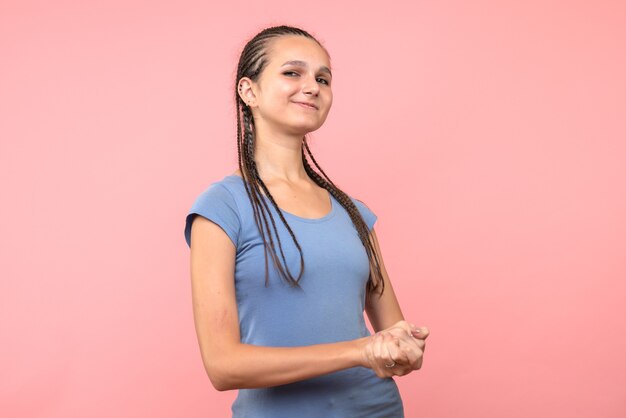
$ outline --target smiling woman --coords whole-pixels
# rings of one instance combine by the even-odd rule
[[[250,111],[255,125],[254,133],[257,138],[270,136],[291,126],[291,131],[285,141],[291,144],[300,144],[304,134],[317,130],[324,122],[332,105],[333,99],[331,85],[332,73],[330,69],[329,56],[323,47],[314,39],[295,34],[286,34],[267,41],[268,52],[273,58],[265,62],[256,62],[264,67],[255,78],[254,74],[238,78],[238,100],[243,100],[247,107],[244,112]],[[312,109],[315,111],[302,113],[301,109]],[[297,114],[292,113],[294,109],[298,110]]]
[[[404,409],[394,376],[403,376],[421,367],[428,329],[405,321],[387,273],[373,226],[378,216],[365,204],[337,187],[318,165],[307,144],[306,135],[323,125],[332,105],[330,57],[325,48],[306,31],[284,25],[263,30],[245,45],[239,61],[236,82],[238,170],[211,184],[196,199],[186,217],[185,238],[191,249],[191,271],[194,320],[205,369],[216,390],[240,389],[232,408],[233,417],[404,417]],[[373,336],[365,325],[364,309],[376,331]],[[259,265],[264,265],[264,275],[259,274]]]

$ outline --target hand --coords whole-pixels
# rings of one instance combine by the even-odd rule
[[[416,325],[403,320],[398,322],[391,327],[386,330],[392,331],[397,328],[403,329],[406,333],[411,335],[415,340],[421,353],[418,357],[414,364],[411,359],[412,364],[412,370],[417,370],[421,368],[423,359],[423,353],[425,349],[425,340],[429,335],[429,329],[425,327],[417,327]],[[393,364],[391,363],[385,363],[388,364]],[[397,333],[397,329],[395,330]]]
[[[378,377],[384,378],[394,376],[402,376],[421,368],[425,341],[429,333],[427,327],[419,328],[405,321],[400,321],[394,325],[371,336],[367,337],[362,348],[362,357],[364,366],[373,369]],[[394,365],[388,368],[384,365]]]

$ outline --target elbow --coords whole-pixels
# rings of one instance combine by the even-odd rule
[[[220,369],[214,364],[212,365],[205,365],[205,369],[212,385],[216,390],[221,392],[225,391],[234,390],[239,388],[234,382],[227,370]]]
[[[202,357],[205,370],[213,387],[220,392],[240,389],[246,386],[246,383],[249,379],[249,372],[243,364],[239,361],[242,357],[238,350],[239,346],[232,346],[219,350],[215,350],[211,352],[203,352]]]
[[[223,381],[210,378],[210,380],[213,386],[216,390],[221,392],[236,389],[230,385],[226,382]]]

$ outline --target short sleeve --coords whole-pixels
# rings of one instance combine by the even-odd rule
[[[238,211],[234,197],[226,187],[220,184],[213,184],[197,197],[186,217],[186,221],[184,235],[188,246],[191,247],[191,228],[193,220],[196,215],[200,215],[210,220],[222,228],[237,248],[241,225]]]
[[[361,201],[357,199],[351,197],[352,201],[356,205],[368,228],[371,231],[377,219],[377,215],[367,206]]]

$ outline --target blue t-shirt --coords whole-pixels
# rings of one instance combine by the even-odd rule
[[[290,287],[276,270],[268,252],[268,287],[265,286],[265,259],[262,239],[255,222],[253,209],[240,176],[230,175],[213,183],[197,197],[186,218],[185,239],[190,246],[191,225],[193,218],[198,214],[214,222],[224,230],[236,247],[235,283],[241,342],[261,346],[289,347],[346,341],[371,335],[364,321],[365,293],[369,270],[369,262],[365,249],[347,212],[339,202],[330,194],[332,209],[327,215],[315,219],[303,218],[280,209],[302,248],[304,263],[304,272],[300,280],[301,289]],[[296,382],[267,388],[239,389],[238,395],[232,406],[233,418],[311,418],[404,417],[403,406],[399,391],[393,378],[379,378],[371,369],[359,366]],[[300,259],[299,252],[268,197],[262,196],[273,215],[289,270],[295,279],[300,274]],[[369,229],[373,228],[377,216],[362,202],[350,197],[362,215]],[[282,260],[271,222],[268,217],[278,256]]]

